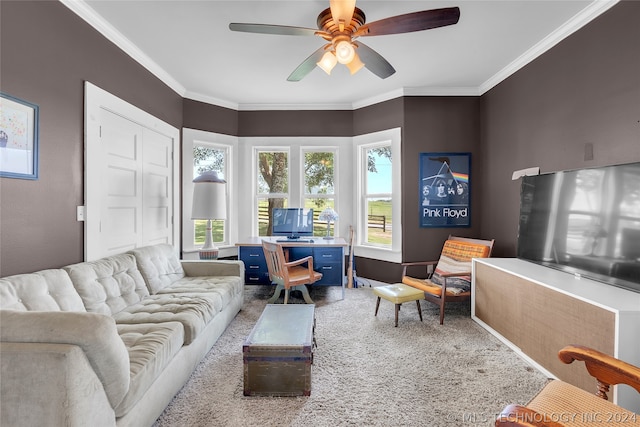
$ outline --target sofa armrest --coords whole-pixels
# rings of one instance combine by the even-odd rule
[[[102,383],[110,403],[115,408],[122,400],[128,391],[130,382],[130,367],[128,352],[122,340],[118,334],[114,319],[109,316],[95,313],[81,312],[39,312],[0,310],[0,341],[14,343],[36,343],[69,344],[79,346],[84,352],[91,366]]]
[[[244,264],[242,261],[226,260],[200,260],[186,261],[182,260],[181,263],[186,276],[193,277],[229,276],[235,276],[244,277]]]
[[[2,374],[0,385],[2,408],[0,412],[0,426],[115,426],[115,413],[100,381],[82,349],[77,345],[65,344],[2,342],[0,346],[0,367]]]
[[[586,368],[590,375],[596,379],[598,384],[598,391],[596,395],[606,400],[608,399],[606,394],[609,390],[609,386],[619,384],[625,384],[633,388],[640,393],[640,368],[593,349],[582,346],[574,345],[568,345],[559,351],[558,356],[563,363],[570,364],[575,360],[585,362]]]

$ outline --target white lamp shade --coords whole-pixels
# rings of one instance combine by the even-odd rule
[[[194,186],[192,210],[191,219],[226,219],[226,201],[225,188],[226,181],[218,177],[217,172],[211,171],[203,174],[193,180]]]
[[[340,25],[341,21],[345,27],[350,24],[354,10],[356,2],[356,0],[330,0],[330,8],[333,19],[336,25]]]
[[[335,56],[331,51],[327,51],[319,62],[317,62],[317,66],[319,67],[328,74],[330,75],[331,72],[337,63],[337,60]]]
[[[350,63],[353,59],[355,55],[355,50],[351,42],[343,40],[343,41],[338,42],[335,48],[336,53],[335,54],[338,62],[342,64],[346,64]]]
[[[358,56],[357,52],[354,56],[353,60],[347,64],[345,65],[347,66],[349,70],[351,75],[355,74],[356,73],[366,65],[360,60],[359,54]]]

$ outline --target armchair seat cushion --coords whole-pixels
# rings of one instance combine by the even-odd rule
[[[403,283],[415,287],[433,295],[442,295],[442,287],[445,281],[445,275],[454,274],[460,274],[457,276],[446,278],[446,295],[459,296],[466,294],[470,294],[471,288],[471,279],[470,275],[471,267],[471,260],[474,258],[484,258],[488,257],[491,249],[488,245],[450,239],[445,242],[433,275],[428,279],[418,279],[407,276],[403,277]]]
[[[543,415],[547,414],[548,419],[556,421],[567,427],[588,427],[602,423],[608,426],[623,426],[640,425],[640,421],[638,415],[610,402],[570,384],[559,380],[552,380],[529,403],[527,407],[534,410],[539,414]]]
[[[419,289],[432,295],[442,296],[442,285],[435,283],[428,279],[423,279],[415,278],[408,276],[404,276],[402,279],[402,283],[413,287]],[[462,287],[451,286],[449,283],[451,280],[450,278],[448,281],[446,294],[452,296],[457,296],[470,295],[470,289],[466,290]]]

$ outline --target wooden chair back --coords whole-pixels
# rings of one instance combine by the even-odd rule
[[[271,242],[263,241],[263,249],[271,282],[277,285],[281,285],[286,289],[290,288],[288,270],[285,265],[286,264],[284,252],[282,246]]]
[[[288,303],[289,293],[290,289],[298,290],[302,292],[305,302],[312,303],[308,290],[305,285],[311,285],[322,278],[322,274],[313,270],[313,257],[309,256],[296,260],[287,262],[283,249],[281,245],[263,240],[262,244],[270,279],[272,283],[277,285],[273,297],[269,300],[270,304],[278,298],[283,289],[285,292],[284,304]]]

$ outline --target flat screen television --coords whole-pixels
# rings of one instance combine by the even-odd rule
[[[640,293],[640,162],[619,165],[560,172],[524,177],[521,186],[520,214],[516,257],[570,273],[576,276],[583,276]]]
[[[303,236],[313,236],[313,209],[299,208],[274,208],[272,212],[272,218],[273,224],[272,231],[274,236],[285,236],[290,239],[297,239]]]

